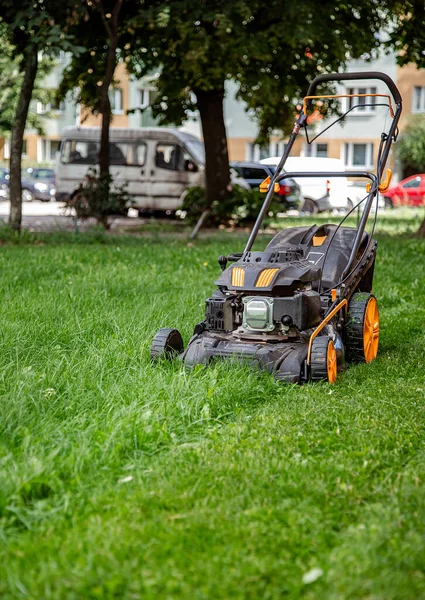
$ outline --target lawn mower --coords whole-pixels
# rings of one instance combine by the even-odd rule
[[[178,329],[161,328],[152,340],[151,359],[179,357],[187,367],[207,363],[214,359],[228,359],[246,362],[269,371],[279,380],[290,383],[326,380],[334,384],[338,374],[350,362],[370,362],[377,356],[379,337],[379,317],[377,301],[372,292],[372,286],[377,245],[373,237],[376,222],[378,192],[384,193],[390,184],[391,170],[385,168],[392,142],[396,140],[402,105],[400,93],[390,77],[380,72],[321,74],[312,81],[282,158],[272,179],[266,178],[261,187],[267,194],[243,252],[219,257],[218,262],[223,272],[215,282],[217,289],[206,301],[206,318],[196,326],[186,349]],[[309,112],[317,99],[347,97],[362,98],[356,106],[351,99],[349,110],[337,118],[333,125],[358,106],[387,106],[392,120],[388,132],[381,135],[376,172],[358,171],[312,173],[282,171],[300,129],[305,128],[307,142],[312,143],[320,134],[309,141],[307,129]],[[302,177],[342,177],[368,178],[367,195],[347,213],[338,225],[331,224],[287,228],[277,233],[263,251],[252,251],[253,246],[274,194],[284,179]],[[316,88],[324,82],[379,78],[385,83],[393,96],[385,94],[364,94],[315,96]],[[356,228],[343,226],[345,218],[363,204],[363,209]],[[374,199],[376,203],[374,224],[370,234],[365,230]]]

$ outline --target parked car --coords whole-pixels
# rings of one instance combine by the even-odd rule
[[[390,187],[384,195],[385,205],[390,207],[403,205],[404,206],[423,206],[425,203],[425,174],[418,174],[409,177]]]
[[[22,194],[22,201],[32,201],[36,199],[46,202],[50,201],[55,195],[55,189],[53,185],[46,183],[39,182],[29,177],[21,176]],[[9,169],[5,168],[0,168],[0,184],[9,188],[9,180],[10,178]]]
[[[24,170],[29,176],[31,178],[44,183],[49,183],[54,186],[55,184],[55,173],[53,168],[39,167],[29,167]]]
[[[318,177],[295,177],[294,179],[300,187],[305,200],[301,211],[313,214],[319,212],[348,209],[347,194],[347,179],[344,177],[324,177],[319,175],[320,172],[345,172],[345,167],[343,161],[339,159],[316,157],[289,157],[284,165],[287,172],[318,172]],[[260,161],[262,165],[277,166],[280,161],[280,157],[271,157]]]
[[[368,182],[364,181],[348,181],[348,204],[347,209],[350,210],[361,201],[365,199],[368,194],[366,187]],[[379,193],[378,200],[378,208],[383,209],[393,207],[388,205],[383,196]],[[376,201],[374,201],[371,208],[372,212],[374,210],[376,205]],[[364,203],[360,204],[360,209],[363,209]]]
[[[276,171],[276,167],[255,162],[245,162],[234,162],[230,163],[232,168],[236,170],[239,175],[248,183],[251,189],[257,189],[260,185],[268,176],[272,177]],[[280,184],[280,189],[278,194],[285,209],[298,209],[303,205],[304,199],[299,185],[292,179],[288,179]]]

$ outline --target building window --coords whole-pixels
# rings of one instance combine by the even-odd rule
[[[270,142],[268,146],[261,146],[261,147],[253,142],[248,143],[246,147],[246,160],[250,161],[257,162],[263,159],[271,157],[281,157],[283,154],[286,147],[286,143],[281,141],[278,142],[274,141]]]
[[[56,140],[44,139],[39,139],[37,146],[37,162],[40,163],[48,162],[49,163],[54,162],[56,158],[56,153],[59,149],[60,142]]]
[[[328,158],[328,143],[314,143],[312,144],[306,144],[305,156],[310,157],[315,157]]]
[[[138,101],[138,108],[140,109],[144,109],[148,107],[150,103],[149,101],[150,99],[150,90],[145,88],[143,89],[139,89],[138,92],[139,96]]]
[[[5,139],[4,142],[4,151],[3,149],[4,160],[6,160],[10,159],[10,141],[9,139]]]
[[[282,141],[271,141],[269,145],[269,156],[274,157],[281,157],[283,154],[286,147],[286,143]]]
[[[112,114],[123,114],[123,92],[121,88],[117,88],[109,91],[109,96],[111,107]]]
[[[375,96],[369,97],[360,96],[362,97],[352,97],[346,98],[346,110],[356,107],[350,114],[361,114],[368,113],[376,111],[376,102],[377,98]],[[346,93],[350,95],[357,94],[377,94],[377,87],[351,87],[346,89]]]
[[[413,91],[412,106],[412,113],[420,113],[425,112],[425,86],[415,86]]]
[[[27,152],[27,140],[24,139],[23,141],[22,152],[22,156],[23,158],[27,158],[28,157]]]
[[[37,102],[37,105],[36,110],[37,114],[46,114],[50,109],[50,104],[48,103]]]
[[[62,100],[58,102],[55,97],[54,100],[50,103],[49,110],[51,109],[52,110],[55,112],[57,112],[61,113],[65,112],[65,102],[66,101]]]
[[[368,168],[372,167],[373,161],[373,143],[344,143],[344,160],[346,167],[355,167]]]

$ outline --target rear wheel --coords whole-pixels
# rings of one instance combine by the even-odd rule
[[[393,201],[388,197],[384,197],[384,207],[387,211],[387,209],[392,209],[394,208]]]
[[[326,380],[333,385],[336,381],[337,373],[337,357],[335,347],[333,341],[326,336],[320,336],[315,338],[313,342],[310,363],[310,373],[312,382]]]
[[[184,347],[182,336],[178,330],[170,328],[161,328],[156,334],[153,339],[150,350],[150,355],[152,360],[156,360],[160,358],[172,359],[175,356],[179,354],[183,351]]]
[[[378,351],[380,326],[378,306],[376,298],[373,295],[365,293],[355,293],[351,301],[349,307],[346,331],[346,342],[347,358],[349,362],[364,362],[368,363],[375,359]]]
[[[318,210],[317,204],[310,198],[305,198],[303,204],[301,208],[301,211],[308,214],[317,214]]]

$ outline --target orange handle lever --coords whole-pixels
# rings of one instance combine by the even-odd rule
[[[261,193],[265,193],[268,191],[270,184],[270,176],[269,176],[260,184],[259,188]],[[277,181],[275,184],[274,182],[274,193],[278,193],[280,189],[280,185]]]
[[[384,180],[382,180],[378,187],[379,191],[383,193],[385,193],[388,189],[389,188],[392,177],[392,170],[388,168],[386,170],[386,175]],[[366,192],[369,193],[371,188],[371,184],[369,182],[366,186]]]

